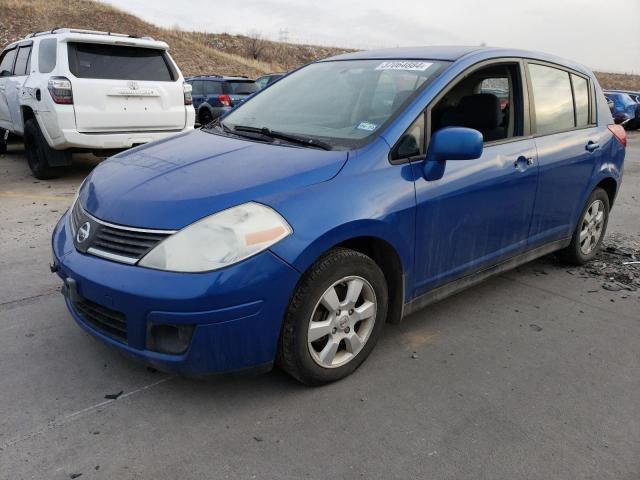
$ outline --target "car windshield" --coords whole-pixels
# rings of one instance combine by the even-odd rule
[[[449,62],[421,60],[353,60],[322,62],[311,64],[289,75],[253,97],[224,118],[223,122],[226,132],[238,127],[248,127],[286,133],[301,137],[318,139],[334,148],[349,148],[363,143],[382,128],[416,93],[432,81]]]

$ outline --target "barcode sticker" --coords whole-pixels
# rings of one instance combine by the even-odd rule
[[[414,61],[385,61],[380,64],[375,70],[399,70],[420,71],[424,71],[432,65],[434,64],[430,62]]]

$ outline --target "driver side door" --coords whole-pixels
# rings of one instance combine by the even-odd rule
[[[422,176],[421,162],[414,162],[417,207],[416,214],[415,281],[414,296],[418,296],[432,289],[488,267],[526,250],[530,225],[536,193],[538,172],[536,146],[528,134],[528,124],[524,117],[529,115],[522,63],[516,59],[512,62],[501,64],[509,80],[510,123],[503,131],[502,138],[490,138],[488,132],[483,133],[485,141],[482,156],[476,160],[447,161],[442,179],[428,181]],[[474,67],[463,74],[465,81],[475,72],[483,79],[481,68],[491,72],[495,71],[495,64],[490,63]],[[465,92],[464,97],[488,95],[477,88],[474,92]],[[432,108],[427,110],[427,124],[432,122]],[[501,108],[499,99],[492,99],[496,108]],[[435,100],[446,96],[447,91]],[[458,124],[474,129],[471,125]]]

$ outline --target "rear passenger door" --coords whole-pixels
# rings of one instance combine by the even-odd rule
[[[602,155],[600,145],[606,140],[606,133],[595,124],[593,84],[587,76],[551,64],[529,62],[527,66],[531,108],[531,123],[538,154],[539,169],[538,188],[530,232],[530,244],[534,246],[570,237],[589,191],[591,176]]]
[[[190,80],[189,82],[192,86],[192,100],[193,106],[197,112],[198,109],[204,100],[203,91],[203,80]]]

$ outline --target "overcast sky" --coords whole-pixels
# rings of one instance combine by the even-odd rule
[[[640,74],[640,0],[483,0],[397,0],[393,1],[337,0],[225,0],[102,0],[165,28],[179,25],[182,29],[240,34],[256,32],[276,41],[284,30],[288,31],[288,41],[357,48],[371,48],[439,44],[503,46],[539,50],[569,58],[599,70]]]

